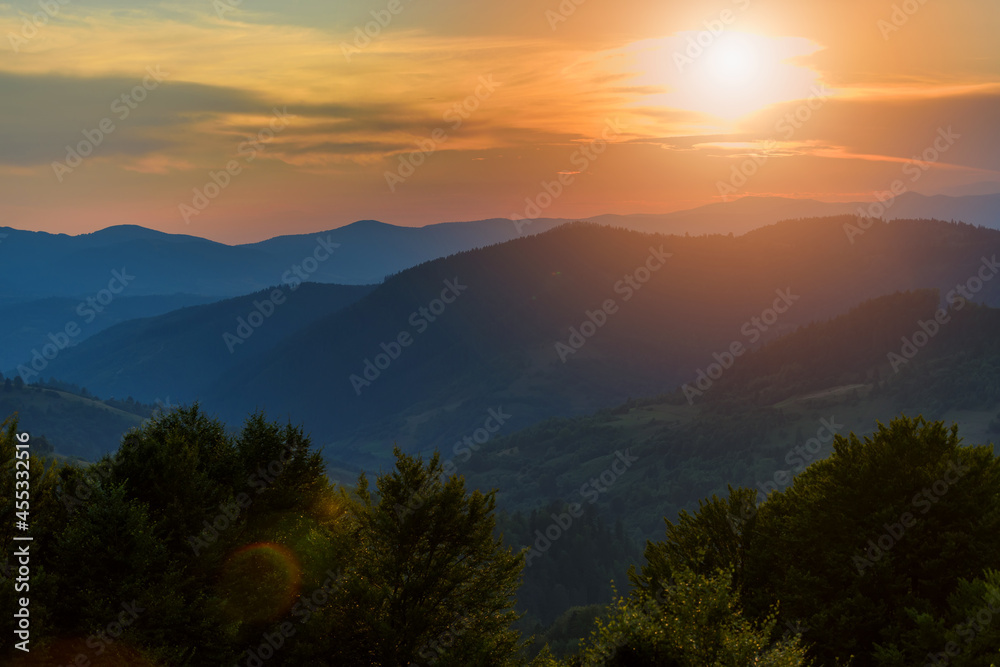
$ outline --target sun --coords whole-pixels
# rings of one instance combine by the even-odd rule
[[[758,69],[759,63],[757,55],[752,44],[746,39],[739,36],[723,36],[706,54],[707,64],[706,73],[720,85],[745,86],[752,84]]]
[[[730,30],[715,34],[702,30],[677,32],[668,36],[635,42],[622,50],[625,57],[619,62],[631,70],[631,82],[660,90],[645,95],[642,104],[705,114],[727,123],[778,103],[807,98],[820,79],[820,72],[807,65],[807,57],[823,48],[808,38],[770,35]]]

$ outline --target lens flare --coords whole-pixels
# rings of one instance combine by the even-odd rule
[[[274,620],[286,612],[298,596],[301,583],[301,567],[294,553],[283,545],[269,542],[261,542],[245,546],[232,553],[224,563],[218,586],[221,597],[225,600],[227,609],[234,618],[247,622],[262,622]]]

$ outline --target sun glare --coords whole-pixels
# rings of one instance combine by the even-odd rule
[[[795,59],[817,52],[821,47],[810,39],[791,37],[774,37],[746,32],[728,31],[718,35],[691,31],[632,44],[624,50],[635,83],[658,88],[665,92],[646,95],[636,103],[645,106],[660,106],[703,113],[729,122],[773,104],[808,97],[812,88],[820,81],[818,72]]]
[[[728,39],[724,38],[706,55],[708,72],[716,82],[723,85],[744,86],[751,84],[758,67],[757,58],[752,46],[747,40],[736,37]]]

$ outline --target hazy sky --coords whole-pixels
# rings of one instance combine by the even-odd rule
[[[115,224],[134,224],[232,242],[325,229],[368,218],[404,225],[532,214],[525,198],[538,202],[545,217],[583,217],[604,213],[668,212],[745,194],[769,194],[835,200],[869,200],[901,178],[909,190],[930,194],[976,192],[976,184],[1000,183],[1000,4],[992,0],[726,0],[703,2],[576,0],[376,0],[346,3],[315,0],[199,0],[188,2],[39,0],[0,3],[0,226],[81,234]],[[937,161],[918,166],[906,162],[920,155]]]

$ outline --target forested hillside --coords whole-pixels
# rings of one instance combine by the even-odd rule
[[[472,451],[459,446],[451,451],[455,467],[474,488],[497,488],[499,509],[510,514],[508,534],[515,545],[531,546],[551,520],[570,503],[581,503],[586,513],[575,522],[571,536],[526,573],[525,593],[519,599],[535,629],[545,627],[570,606],[605,602],[611,595],[610,579],[623,580],[631,547],[658,534],[662,519],[696,507],[696,499],[726,492],[728,485],[743,485],[764,493],[787,488],[794,474],[831,454],[834,434],[870,434],[886,414],[921,415],[958,422],[967,436],[984,442],[1000,435],[999,396],[993,395],[1000,358],[1000,310],[967,305],[953,314],[934,339],[895,373],[889,357],[939,309],[939,293],[930,290],[876,298],[833,320],[814,323],[741,357],[719,382],[691,405],[682,390],[657,397],[636,399],[585,417],[549,419],[534,427],[486,443]],[[599,477],[614,462],[619,451],[636,459],[622,475]]]
[[[446,474],[438,454],[425,462],[397,451],[395,469],[379,475],[373,487],[364,475],[353,488],[333,487],[324,476],[322,460],[303,431],[252,415],[235,436],[194,407],[161,415],[127,436],[116,454],[83,469],[31,454],[32,438],[9,419],[0,438],[2,468],[27,470],[31,489],[16,508],[13,473],[0,480],[7,516],[19,512],[18,534],[36,537],[28,544],[12,542],[13,523],[2,529],[5,581],[30,573],[31,621],[18,627],[33,639],[30,654],[5,648],[7,664],[204,665],[411,665],[771,665],[842,664],[903,667],[934,658],[962,667],[989,665],[1000,656],[1000,573],[993,569],[1000,554],[1000,463],[991,446],[963,446],[955,427],[919,419],[896,418],[867,438],[836,435],[831,456],[806,468],[789,487],[762,498],[756,489],[736,488],[666,520],[666,536],[648,544],[617,599],[605,609],[570,612],[598,618],[590,634],[559,646],[571,653],[561,663],[514,629],[519,583],[549,548],[513,549],[495,518],[494,494],[468,490],[461,476]],[[544,535],[565,550],[578,544],[571,533],[578,509],[556,507]],[[10,609],[20,609],[13,586],[3,586],[0,601]],[[598,537],[585,516],[576,528],[583,537]],[[7,616],[5,633],[16,637],[17,617]],[[560,632],[580,626],[569,618]]]
[[[18,414],[23,423],[37,424],[36,435],[45,440],[56,454],[62,457],[77,458],[86,461],[95,461],[108,451],[116,448],[125,432],[137,426],[156,411],[168,404],[169,400],[161,401],[160,405],[145,405],[126,398],[120,401],[111,399],[101,400],[95,397],[86,389],[58,383],[44,383],[27,385],[18,377],[0,380],[0,414]]]
[[[964,285],[1000,247],[1000,232],[935,221],[900,221],[874,226],[851,243],[844,226],[858,224],[854,217],[786,221],[736,238],[657,236],[587,225],[563,226],[547,233],[430,262],[393,277],[361,301],[288,338],[254,364],[229,371],[206,394],[205,403],[231,419],[261,401],[310,424],[331,458],[376,467],[387,444],[397,441],[406,451],[449,446],[475,428],[499,404],[512,416],[507,428],[523,428],[548,417],[581,414],[622,402],[630,396],[655,395],[689,382],[736,341],[749,348],[810,322],[840,315],[864,300],[904,290],[935,288],[945,295],[958,284]],[[1000,281],[985,281],[973,298],[977,303],[1000,304]],[[460,296],[449,294],[447,281],[458,282]],[[777,303],[782,312],[774,320],[766,313]],[[401,334],[411,344],[395,347]],[[612,299],[611,313],[598,313]],[[440,302],[443,292],[453,303]]]
[[[233,368],[250,362],[289,336],[359,300],[372,291],[374,286],[332,285],[301,283],[293,286],[276,286],[251,294],[209,304],[180,309],[155,317],[137,319],[122,323],[64,352],[47,364],[44,376],[54,375],[62,380],[85,385],[100,396],[130,396],[149,402],[169,396],[176,402],[195,401],[217,377]]]
[[[491,410],[504,409],[503,435],[552,417],[588,414],[635,397],[657,395],[687,384],[713,401],[723,393],[703,375],[738,347],[735,374],[748,373],[743,352],[807,325],[840,315],[866,300],[905,290],[938,289],[941,303],[1000,304],[994,255],[1000,248],[1000,232],[939,221],[908,220],[857,228],[859,218],[845,217],[785,221],[735,238],[660,236],[580,224],[428,262],[399,274],[374,288],[316,285],[293,291],[279,287],[287,303],[270,304],[271,291],[119,325],[61,353],[47,365],[45,373],[119,398],[201,400],[207,409],[233,422],[260,404],[309,426],[330,462],[371,469],[388,463],[385,452],[395,442],[408,452],[447,448],[481,426]],[[876,341],[865,341],[839,357],[849,368]],[[818,376],[799,370],[799,385],[819,384]],[[836,343],[819,358],[832,359]]]

